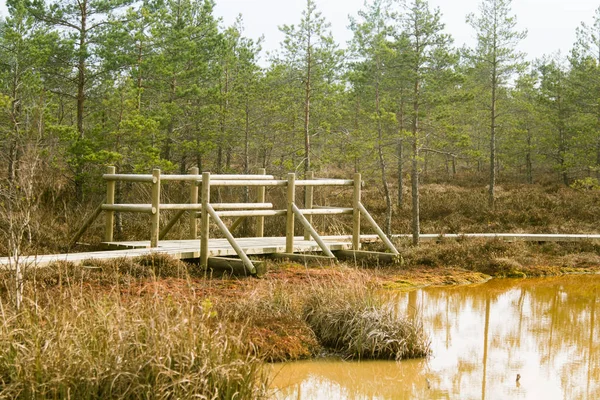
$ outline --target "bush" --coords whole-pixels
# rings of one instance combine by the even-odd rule
[[[585,177],[587,178],[578,179],[573,182],[570,186],[574,189],[579,190],[600,190],[600,184],[597,178],[589,177]]]

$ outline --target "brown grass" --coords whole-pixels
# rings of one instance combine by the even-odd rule
[[[199,303],[192,298],[170,298],[166,301],[158,298],[144,297],[123,302],[118,294],[64,289],[52,298],[48,292],[45,301],[27,301],[20,311],[16,312],[3,301],[0,318],[0,382],[0,398],[41,399],[73,398],[78,399],[114,398],[131,399],[210,398],[228,399],[241,398],[253,399],[265,395],[267,382],[258,359],[251,354],[244,339],[245,330],[232,331],[216,317],[210,302]]]
[[[600,269],[600,243],[593,241],[567,242],[552,242],[544,243],[517,241],[509,242],[499,239],[446,239],[438,243],[433,242],[423,243],[419,247],[415,247],[401,243],[402,264],[404,268],[425,268],[430,269],[457,268],[484,273],[496,277],[517,277],[551,275],[576,272],[590,272]]]
[[[322,344],[349,357],[361,359],[399,359],[426,357],[430,352],[430,344],[423,330],[422,324],[414,317],[410,318],[397,315],[392,304],[386,304],[366,280],[347,281],[343,287],[331,282],[325,282],[314,286],[304,306],[304,317]]]

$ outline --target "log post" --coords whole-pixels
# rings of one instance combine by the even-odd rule
[[[375,230],[380,239],[384,242],[390,251],[394,254],[398,255],[399,253],[393,244],[387,236],[368,212],[362,203],[359,203],[358,206],[360,211]]]
[[[190,233],[191,239],[197,239],[197,220],[195,212],[190,212],[189,220],[190,228]],[[198,185],[198,181],[192,181],[190,192],[190,204],[197,204],[199,195]],[[199,175],[199,167],[193,167],[189,170],[191,175]]]
[[[153,248],[158,247],[160,228],[159,230],[160,212],[160,185],[161,187],[160,176],[161,174],[160,169],[153,169],[152,176],[152,190],[151,194],[152,198],[151,229],[150,247]]]
[[[209,215],[208,206],[210,203],[210,172],[203,172],[202,177],[201,196],[202,206],[201,213],[200,246],[200,266],[205,269],[208,268],[208,262],[209,226]]]
[[[353,208],[353,223],[352,246],[352,250],[360,250],[360,228],[361,216],[359,206],[361,202],[361,186],[362,182],[360,173],[355,173],[354,176]]]
[[[305,190],[304,192],[305,196],[304,203],[304,209],[313,209],[313,202],[314,186],[305,186]],[[306,227],[304,230],[304,240],[310,240],[311,233]],[[310,180],[314,179],[314,172],[309,170],[306,174],[306,180]],[[312,215],[308,215],[306,218],[309,224],[312,226],[312,219],[313,221]]]
[[[261,217],[257,217],[256,236],[259,237],[264,237],[264,216],[259,216]],[[258,191],[257,196],[257,203],[264,203],[266,195],[266,190],[265,186],[259,186],[257,190]],[[266,175],[266,168],[261,168],[257,171],[259,175]]]
[[[295,173],[288,173],[287,194],[287,210],[286,233],[286,253],[293,253],[294,245],[294,218],[293,207],[295,200]]]
[[[105,215],[105,227],[104,242],[113,242],[114,216],[114,211],[107,211]],[[115,195],[116,181],[112,180],[108,180],[107,183],[106,201],[105,204],[114,205]],[[106,173],[109,174],[115,174],[116,170],[115,166],[108,166]]]
[[[73,237],[69,243],[68,249],[72,249],[71,248],[78,243],[77,242],[89,227],[96,219],[100,215],[103,210],[102,209],[103,203],[98,205],[98,206],[90,217],[86,220],[82,226]]]

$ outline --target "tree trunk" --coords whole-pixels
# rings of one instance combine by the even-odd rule
[[[311,164],[310,153],[311,149],[310,136],[310,112],[311,90],[312,57],[311,38],[309,34],[308,38],[307,49],[307,67],[305,79],[305,90],[304,113],[304,146],[305,150],[304,159],[304,178],[306,178],[308,172],[311,168]]]
[[[78,68],[76,107],[76,119],[78,135],[78,140],[83,140],[85,136],[84,127],[84,109],[86,99],[85,95],[86,75],[87,29],[87,1],[83,0],[80,4],[81,14],[81,29],[79,35],[79,52],[77,70]],[[75,175],[74,179],[76,196],[77,201],[83,201],[83,163],[82,154],[78,154],[75,163]]]
[[[162,158],[166,160],[171,160],[171,148],[173,139],[174,129],[174,121],[172,116],[168,124],[167,130],[167,134],[164,145],[163,150]],[[171,105],[176,101],[177,80],[174,75],[171,80],[170,87],[169,104]]]
[[[245,114],[244,125],[244,166],[243,173],[247,175],[250,171],[249,149],[250,145],[249,143],[250,137],[250,123],[249,100],[246,96],[245,102],[245,106],[244,110]],[[247,235],[249,233],[250,229],[248,222],[248,218],[246,218],[243,223],[242,230],[244,235]],[[250,198],[249,187],[245,185],[244,190],[244,202],[249,204]]]
[[[397,194],[397,205],[399,209],[403,208],[404,199],[403,198],[403,173],[404,175],[403,166],[403,139],[398,139],[397,146],[397,155],[398,159],[397,170],[397,175],[398,173],[397,180],[398,187]]]
[[[378,140],[377,142],[378,156],[382,182],[386,203],[386,216],[384,230],[387,236],[391,236],[392,205],[391,195],[387,179],[386,165],[383,152],[383,129],[381,119],[380,78],[380,69],[381,65],[379,57],[377,57],[377,75],[375,85],[375,99],[376,103],[377,125]]]
[[[418,139],[415,132],[412,139],[412,150],[411,169],[412,199],[412,236],[414,245],[418,245],[420,240],[420,217],[419,182],[418,159],[419,152],[418,147]]]
[[[414,83],[413,96],[413,108],[412,131],[412,157],[411,161],[412,207],[412,231],[413,245],[418,245],[420,240],[420,215],[419,182],[418,157],[419,157],[418,135],[419,129],[419,92],[420,86],[418,78]],[[418,72],[418,66],[415,71]]]
[[[560,172],[562,180],[564,185],[568,186],[569,184],[568,174],[565,157],[567,149],[566,148],[566,141],[564,131],[564,129],[561,125],[559,128],[559,158]]]
[[[495,195],[496,173],[496,99],[497,83],[496,68],[495,63],[493,67],[492,78],[491,110],[490,139],[490,166],[489,171],[490,171],[488,195],[488,204],[489,208],[493,209],[495,204]]]
[[[121,239],[123,232],[123,226],[122,213],[118,211],[114,213],[115,223],[115,227],[116,239]],[[117,179],[115,186],[115,204],[123,204],[122,191],[122,186],[123,182],[118,180]]]
[[[14,66],[12,85],[12,93],[11,116],[13,127],[12,131],[13,131],[12,135],[8,137],[9,143],[8,166],[8,182],[11,184],[17,180],[18,169],[17,167],[19,160],[19,144],[21,112],[21,102],[19,90],[21,83],[19,78],[20,74],[19,63],[17,62]]]
[[[532,158],[531,150],[532,144],[532,139],[531,130],[529,127],[527,130],[527,140],[526,163],[526,167],[527,183],[529,184],[533,184]]]
[[[397,116],[399,123],[399,131],[400,136],[397,142],[397,155],[398,159],[397,164],[397,187],[398,185],[397,194],[397,205],[399,209],[403,208],[404,199],[403,196],[403,173],[404,175],[403,166],[403,140],[402,136],[404,133],[404,107],[403,94],[401,90],[401,95],[400,108]]]
[[[452,156],[452,161],[451,159],[452,167],[452,178],[454,179],[456,176],[456,157],[454,156]]]

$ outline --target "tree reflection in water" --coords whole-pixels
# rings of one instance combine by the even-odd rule
[[[432,340],[433,356],[427,360],[350,362],[335,360],[323,360],[274,365],[273,397],[283,399],[404,399],[456,398],[465,399],[600,399],[600,331],[596,315],[600,277],[587,275],[525,280],[493,280],[484,284],[458,287],[429,288],[408,293],[394,294],[392,300],[398,304],[398,312],[419,313]],[[521,380],[515,381],[517,374],[521,374]]]

